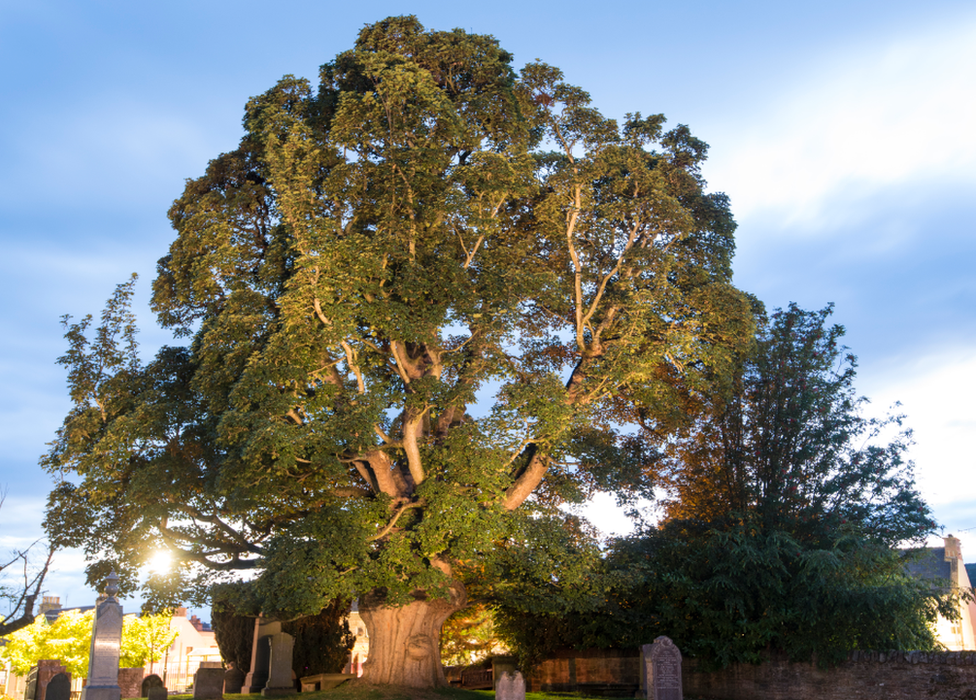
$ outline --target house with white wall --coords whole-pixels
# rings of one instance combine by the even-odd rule
[[[960,540],[950,534],[943,539],[943,546],[924,548],[919,558],[908,565],[908,569],[911,574],[946,589],[952,588],[964,591],[972,591],[972,585],[963,561]],[[938,641],[951,651],[976,650],[976,601],[962,601],[960,605],[961,620],[954,622],[939,615],[935,630]]]

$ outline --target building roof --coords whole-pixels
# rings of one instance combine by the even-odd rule
[[[952,580],[951,562],[946,559],[945,551],[944,547],[930,547],[913,550],[907,555],[911,558],[905,566],[909,573],[917,578],[929,580]]]

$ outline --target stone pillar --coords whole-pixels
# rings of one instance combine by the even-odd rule
[[[123,611],[115,596],[118,591],[118,577],[113,571],[106,579],[105,594],[97,599],[90,652],[87,684],[82,691],[81,700],[120,700],[121,694],[118,680]]]
[[[667,636],[658,636],[652,645],[643,645],[642,650],[642,657],[643,663],[642,676],[645,686],[647,700],[683,700],[682,675],[682,656],[678,649]]]
[[[267,637],[270,652],[269,675],[266,687],[261,691],[263,696],[275,696],[292,694],[296,692],[295,685],[292,675],[292,666],[294,639],[291,635],[283,632],[279,632]]]

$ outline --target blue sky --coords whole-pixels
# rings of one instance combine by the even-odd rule
[[[173,238],[165,213],[187,178],[200,175],[209,159],[236,146],[244,103],[287,73],[315,79],[319,65],[351,46],[362,25],[394,14],[416,14],[427,27],[494,34],[520,65],[538,57],[563,69],[568,81],[586,88],[605,115],[662,112],[712,145],[705,172],[712,189],[729,193],[738,223],[735,283],[774,307],[793,301],[812,309],[836,302],[835,320],[848,328],[847,343],[859,357],[859,388],[879,414],[899,399],[914,431],[918,482],[942,524],[963,539],[964,556],[976,562],[976,458],[970,444],[976,428],[976,229],[976,9],[971,2],[835,1],[808,3],[711,1],[561,3],[497,0],[490,3],[316,2],[87,2],[7,0],[0,5],[0,148],[4,166],[0,171],[0,294],[0,483],[9,491],[0,516],[0,548],[6,549],[38,536],[49,480],[35,464],[68,408],[63,371],[54,362],[64,349],[59,316],[97,314],[117,283],[137,271],[141,278],[137,300],[144,345],[151,347],[170,340],[155,327],[146,303],[155,265]],[[82,585],[80,554],[62,553],[47,589],[75,606],[95,595]]]

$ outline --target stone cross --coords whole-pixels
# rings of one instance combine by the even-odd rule
[[[514,673],[504,672],[497,683],[496,690],[496,700],[525,700],[525,682],[521,672],[515,671]]]
[[[680,651],[668,637],[660,636],[655,639],[654,644],[642,646],[642,654],[644,661],[644,673],[646,680],[646,700],[683,700],[682,676],[681,671],[682,657]]]
[[[87,683],[81,694],[81,700],[120,700],[121,692],[118,682],[120,651],[123,617],[123,611],[115,596],[118,591],[118,576],[112,571],[106,579],[105,592],[96,602],[96,606],[89,660]]]

